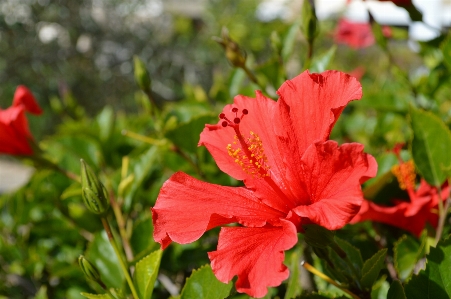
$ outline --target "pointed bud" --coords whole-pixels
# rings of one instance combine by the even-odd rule
[[[333,243],[334,243],[334,237],[335,233],[332,231],[330,231],[325,228],[315,224],[306,224],[301,227],[304,229],[304,239],[307,244],[313,247],[324,248],[325,248]]]
[[[151,86],[151,80],[148,72],[146,67],[144,63],[139,57],[135,55],[133,58],[134,62],[134,73],[135,79],[140,89],[147,93],[148,92],[150,92]]]
[[[246,54],[235,41],[231,39],[229,35],[228,30],[224,27],[221,34],[221,38],[213,37],[213,39],[221,45],[225,49],[225,53],[227,58],[231,64],[235,67],[244,68],[246,60]]]
[[[104,186],[86,163],[81,159],[81,173],[82,195],[83,199],[86,206],[91,212],[95,214],[102,215],[106,213],[109,207],[109,200],[107,192]]]
[[[280,37],[276,31],[273,31],[271,34],[270,39],[271,45],[274,51],[278,54],[280,54],[282,51],[282,42],[280,38]]]
[[[101,282],[100,275],[100,274],[94,265],[87,260],[83,255],[80,255],[78,259],[78,261],[79,265],[85,276],[89,279],[97,282]]]
[[[301,28],[304,35],[309,42],[310,43],[312,43],[316,36],[318,35],[319,31],[319,23],[316,14],[314,5],[313,0],[305,0],[303,2],[301,18],[302,17],[302,24]]]

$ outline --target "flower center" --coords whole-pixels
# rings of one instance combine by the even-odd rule
[[[235,130],[236,134],[233,139],[235,139],[232,144],[228,144],[226,148],[228,153],[234,160],[234,162],[241,166],[244,172],[254,177],[263,178],[270,176],[269,166],[267,163],[268,160],[265,154],[262,141],[258,135],[252,131],[250,131],[249,137],[245,138],[239,130],[239,125],[244,116],[248,114],[248,109],[243,109],[240,117],[238,117],[239,108],[233,108],[232,111],[235,115],[233,122],[226,117],[224,113],[219,114],[219,118],[223,119],[222,126],[225,127],[230,126]]]
[[[415,184],[415,180],[416,176],[415,171],[415,167],[412,159],[407,162],[404,162],[398,165],[393,166],[391,170],[392,172],[396,177],[398,181],[399,185],[402,190],[407,190],[412,189],[413,191]]]

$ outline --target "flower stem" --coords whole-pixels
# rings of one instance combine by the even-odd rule
[[[133,139],[148,143],[148,144],[155,145],[162,145],[166,144],[166,140],[161,140],[148,137],[137,133],[126,130],[122,130],[122,135],[129,137]]]
[[[252,72],[246,65],[243,65],[242,68],[243,69],[250,80],[257,85],[258,85],[262,92],[268,93],[266,91],[266,87],[261,84],[258,80],[257,78]]]
[[[318,270],[308,263],[303,261],[301,264],[304,268],[315,275],[316,275],[329,283],[335,286],[355,299],[361,299],[358,296],[342,286],[326,275]]]
[[[117,201],[115,199],[113,192],[110,192],[110,201],[117,223],[122,242],[124,249],[124,251],[126,255],[127,261],[129,261],[133,260],[133,253],[131,249],[130,242],[129,242],[125,228],[125,220]]]
[[[449,208],[450,200],[449,196],[445,199],[445,203],[443,206],[442,190],[440,186],[436,189],[438,189],[438,193],[439,201],[438,205],[439,211],[439,220],[438,225],[436,230],[435,243],[436,244],[438,243],[441,238],[447,214]],[[450,183],[448,179],[448,186],[449,184]]]
[[[116,244],[113,234],[112,234],[108,220],[104,217],[102,217],[101,220],[108,237],[109,241],[113,248],[117,256],[122,270],[124,274],[131,291],[133,296],[135,299],[139,299],[138,295],[130,275],[128,270]]]

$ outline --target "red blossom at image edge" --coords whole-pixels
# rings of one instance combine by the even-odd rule
[[[30,90],[23,85],[17,87],[13,99],[12,106],[4,110],[0,109],[0,153],[15,155],[32,155],[33,151],[29,143],[33,138],[30,132],[27,119],[24,112],[28,112],[37,115],[41,114],[42,112]]]
[[[371,24],[367,23],[358,22],[354,22],[346,19],[340,19],[335,30],[334,35],[335,42],[338,43],[345,44],[355,49],[359,49],[371,46],[375,43],[375,39],[371,28]],[[384,25],[382,29],[384,36],[389,37],[392,35],[390,27]]]
[[[199,145],[206,146],[221,170],[238,180],[243,180],[246,187],[229,187],[202,182],[182,172],[175,173],[163,186],[153,208],[154,238],[165,249],[172,241],[183,244],[197,240],[209,229],[231,223],[239,223],[239,227],[221,227],[217,250],[208,253],[213,271],[220,281],[227,283],[237,274],[236,289],[253,297],[264,297],[268,287],[280,285],[289,275],[289,271],[283,263],[285,250],[292,248],[298,242],[297,233],[303,232],[302,225],[314,223],[331,230],[340,229],[352,219],[358,211],[363,200],[361,184],[376,174],[377,166],[375,159],[370,155],[363,153],[363,144],[349,143],[340,146],[334,141],[329,140],[330,132],[348,102],[362,98],[361,84],[353,77],[337,71],[327,71],[321,74],[311,74],[306,71],[293,79],[286,81],[278,91],[279,98],[277,102],[256,91],[256,99],[240,95],[235,97],[233,104],[225,106],[216,125],[207,125],[200,136]]]
[[[408,202],[398,199],[393,199],[394,206],[382,206],[365,199],[359,212],[350,223],[356,223],[368,220],[383,223],[406,230],[418,237],[420,236],[427,223],[436,228],[438,224],[438,205],[440,200],[445,201],[448,197],[450,193],[450,189],[446,181],[441,187],[441,195],[435,187],[429,185],[425,180],[421,179],[419,186],[415,189],[415,167],[412,160],[405,163],[400,159],[400,152],[401,146],[397,145],[394,150],[400,162],[399,166],[395,167],[394,172],[398,179],[401,188],[407,191],[410,201]]]

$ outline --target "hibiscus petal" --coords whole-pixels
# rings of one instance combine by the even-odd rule
[[[242,166],[235,162],[235,158],[230,156],[227,149],[229,144],[236,148],[241,147],[238,141],[234,146],[236,131],[230,126],[223,127],[221,123],[225,120],[221,120],[217,125],[207,125],[200,137],[199,145],[205,145],[214,158],[218,166],[222,171],[239,180],[244,180],[247,187],[253,189],[261,198],[272,199],[266,203],[273,207],[286,212],[295,205],[290,205],[289,198],[295,198],[291,189],[291,185],[286,177],[286,170],[283,161],[283,156],[279,151],[278,138],[275,134],[271,125],[274,112],[277,104],[271,99],[267,98],[257,91],[256,98],[241,96],[235,97],[233,105],[228,105],[222,110],[227,119],[232,121],[236,116],[240,117],[244,108],[249,112],[241,120],[239,126],[240,133],[246,138],[251,136],[250,132],[256,133],[261,140],[264,154],[267,159],[268,173],[270,172],[271,182],[267,180],[259,178],[243,170]],[[233,107],[238,110],[236,113],[232,112]]]
[[[409,217],[405,215],[410,203],[404,202],[392,207],[380,206],[368,200],[363,200],[360,211],[351,221],[352,224],[369,220],[383,223],[406,230],[417,236],[419,236],[424,228],[431,212],[424,208],[418,211],[418,213]],[[431,222],[432,226],[437,224],[437,219],[435,219],[435,224]]]
[[[289,249],[297,243],[297,236],[296,229],[292,223],[287,221],[281,221],[280,226],[270,226],[258,228],[248,228],[242,227],[228,228],[222,228],[219,236],[218,249],[209,253],[212,268],[218,280],[227,283],[237,274],[236,288],[238,292],[243,292],[253,297],[259,298],[265,296],[267,292],[267,287],[277,286],[289,276],[289,271],[283,263],[284,257],[284,251]]]
[[[374,158],[370,155],[363,153],[363,145],[356,143],[344,144],[339,147],[335,141],[327,141],[313,144],[309,147],[302,158],[302,162],[301,166],[303,179],[302,183],[309,197],[300,199],[300,205],[293,210],[296,214],[328,229],[334,230],[342,227],[350,221],[359,210],[363,197],[360,185],[369,178],[375,176],[377,171],[377,164]]]
[[[183,244],[189,243],[199,239],[206,230],[220,225],[237,222],[247,226],[262,226],[285,215],[262,203],[250,190],[241,187],[235,188],[211,184],[200,181],[182,172],[177,172],[162,187],[154,208],[152,208],[154,228],[154,239],[162,245],[163,249],[172,241]]]
[[[28,124],[23,107],[10,107],[5,110],[0,110],[0,153],[3,153],[15,155],[31,155],[33,151],[29,144],[28,140],[33,138],[32,137],[28,127]]]
[[[13,100],[13,104],[12,105],[13,107],[21,105],[25,106],[25,110],[33,114],[39,115],[43,113],[41,109],[37,103],[35,98],[31,92],[28,88],[22,85],[19,85],[16,89]]]
[[[361,99],[362,93],[362,88],[359,82],[353,77],[347,74],[336,71],[327,71],[320,74],[315,73],[311,74],[307,70],[293,79],[286,81],[279,89],[277,93],[280,95],[279,102],[285,103],[289,108],[289,115],[282,115],[277,118],[283,121],[276,126],[277,134],[284,137],[293,136],[292,139],[296,141],[299,152],[303,153],[309,145],[319,140],[325,141],[328,139],[333,126],[349,101]],[[287,121],[291,122],[290,126],[286,125]],[[283,111],[280,111],[281,114],[287,114]]]

